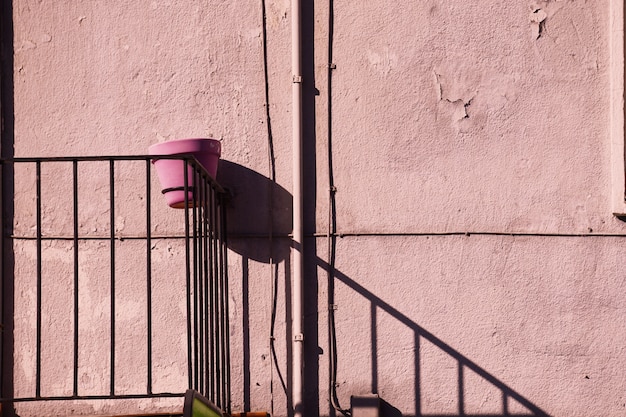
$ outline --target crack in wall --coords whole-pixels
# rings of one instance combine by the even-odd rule
[[[435,76],[436,82],[438,89],[438,99],[440,102],[443,98],[443,90],[442,85],[440,79],[441,75],[436,73],[434,70],[433,73]]]

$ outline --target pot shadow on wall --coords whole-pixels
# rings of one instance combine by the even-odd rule
[[[273,265],[272,276],[274,290],[272,304],[272,329],[277,318],[276,314],[280,295],[277,290],[284,286],[284,299],[289,300],[291,296],[290,254],[292,242],[290,235],[293,223],[291,194],[277,183],[255,171],[230,161],[221,159],[219,163],[217,181],[227,191],[230,196],[226,209],[226,214],[228,237],[227,242],[228,248],[241,256],[242,320],[240,324],[243,331],[242,338],[243,349],[242,353],[243,387],[234,387],[233,391],[240,391],[243,395],[242,411],[247,412],[251,411],[251,399],[252,395],[250,313],[254,303],[251,299],[250,267],[251,261]],[[270,353],[275,364],[278,376],[288,399],[287,407],[291,408],[291,402],[288,396],[291,378],[291,371],[280,364],[276,356],[276,351],[272,344]],[[287,362],[291,363],[291,328],[287,326],[284,342],[278,337],[270,343],[282,343],[287,355]],[[285,306],[285,317],[280,319],[288,323],[292,320],[288,301]],[[284,283],[279,282],[279,265],[284,262]]]
[[[448,415],[482,415],[468,412],[470,405],[466,392],[467,376],[477,377],[499,395],[499,412],[487,414],[492,417],[523,415],[527,416],[548,417],[548,414],[474,362],[415,322],[378,296],[359,284],[357,278],[349,277],[315,254],[311,238],[304,243],[309,243],[305,253],[305,324],[306,337],[305,350],[306,365],[305,382],[305,415],[326,415],[322,410],[317,410],[320,385],[325,386],[327,381],[319,381],[319,369],[313,370],[309,367],[319,367],[319,355],[329,352],[342,352],[341,343],[336,349],[320,346],[317,334],[319,323],[317,312],[318,295],[318,268],[327,272],[329,300],[335,304],[334,290],[336,281],[342,283],[367,301],[370,307],[369,327],[371,331],[357,345],[369,346],[371,363],[363,369],[370,373],[371,385],[368,389],[374,393],[386,389],[378,383],[381,365],[378,358],[384,357],[377,347],[382,345],[377,327],[379,316],[386,314],[412,334],[412,357],[408,356],[405,367],[412,368],[415,376],[412,389],[414,413],[404,413],[408,416],[435,416],[422,411],[423,387],[429,382],[424,379],[422,370],[425,346],[455,363],[456,369],[454,380],[449,383],[456,386],[457,413]],[[278,279],[278,265],[284,261],[284,283],[273,282],[275,290],[284,284],[284,294],[274,293],[274,314],[278,300],[291,300],[290,252],[292,245],[291,234],[292,224],[292,196],[287,190],[263,175],[230,161],[221,160],[218,173],[218,182],[230,192],[231,198],[227,211],[228,247],[242,257],[242,329],[244,382],[243,393],[243,411],[251,411],[250,340],[249,326],[251,313],[249,263],[253,261],[274,265],[273,278]],[[291,364],[291,314],[289,302],[285,302],[286,335],[282,342],[287,353],[286,363]],[[281,369],[282,364],[276,363],[279,376],[286,392],[288,410],[292,405],[289,397],[291,369]],[[381,402],[381,414],[385,417],[398,417],[403,414],[395,405],[386,403],[383,398]],[[333,416],[337,413],[330,407],[327,415]],[[269,235],[273,235],[271,246]]]
[[[220,160],[218,170],[217,181],[230,195],[230,199],[227,209],[227,227],[229,239],[228,245],[230,249],[251,260],[267,263],[273,258],[274,262],[278,263],[286,259],[289,255],[291,242],[289,235],[292,230],[293,219],[292,210],[292,197],[290,193],[277,183],[253,170],[227,160]],[[271,236],[279,243],[289,238],[288,245],[281,244],[270,247],[265,241]]]

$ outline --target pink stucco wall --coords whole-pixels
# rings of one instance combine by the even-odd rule
[[[610,203],[609,87],[609,1],[552,0],[535,2],[436,0],[393,3],[377,0],[362,2],[333,2],[332,95],[328,94],[329,2],[304,6],[305,177],[306,275],[306,415],[333,415],[328,400],[328,286],[329,161],[336,193],[337,244],[335,253],[334,298],[336,320],[339,403],[348,408],[350,396],[375,392],[404,415],[527,414],[559,416],[622,415],[626,412],[624,330],[626,266],[622,263],[626,225],[612,215]],[[180,137],[211,136],[223,139],[223,157],[249,174],[221,178],[234,192],[229,263],[231,280],[234,411],[267,410],[284,417],[289,406],[278,375],[289,376],[289,243],[291,172],[291,98],[289,1],[267,1],[269,99],[277,188],[272,205],[246,200],[252,191],[263,197],[271,176],[266,117],[261,3],[255,1],[227,2],[14,0],[15,156],[143,154],[151,144]],[[28,243],[15,243],[19,302],[32,305],[27,283],[32,250]],[[163,355],[172,355],[171,367],[162,370],[164,385],[185,381],[177,345],[161,346]],[[132,234],[139,223],[132,194],[119,210],[120,233]],[[16,235],[32,233],[27,198],[16,194]],[[30,352],[16,344],[16,378],[26,383],[32,374]],[[269,340],[273,285],[279,286],[276,331],[277,362],[273,363]],[[51,208],[43,220],[49,228],[60,231],[68,224],[65,212]],[[87,259],[82,267],[96,298],[101,265]],[[85,233],[98,235],[100,211],[94,204],[84,216]],[[180,247],[157,247],[155,259],[173,270],[172,256]],[[179,217],[162,209],[159,230],[175,230]],[[30,317],[16,317],[16,339],[28,340]],[[50,247],[54,267],[63,271],[65,247]],[[277,281],[268,254],[271,215]],[[132,322],[134,288],[128,287],[125,313]],[[174,305],[167,309],[173,328],[180,322]],[[82,347],[97,356],[97,336]],[[98,386],[98,368],[87,373],[95,390]],[[82,413],[114,410],[83,405]],[[263,191],[250,184],[256,177]],[[129,356],[134,344],[128,335]],[[331,137],[332,161],[327,157]]]

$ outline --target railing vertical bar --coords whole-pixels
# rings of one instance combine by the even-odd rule
[[[215,385],[214,377],[213,350],[215,341],[214,337],[213,312],[212,314],[213,304],[213,296],[212,267],[213,260],[212,253],[212,237],[211,214],[213,201],[212,197],[214,190],[213,185],[208,184],[205,199],[204,225],[205,229],[205,253],[206,263],[205,267],[206,285],[206,297],[207,302],[206,309],[206,341],[207,361],[206,366],[208,370],[207,381],[207,393],[212,393]]]
[[[215,353],[216,395],[216,402],[220,403],[222,395],[222,385],[223,383],[221,371],[222,368],[221,363],[221,320],[220,303],[221,291],[219,285],[219,237],[218,222],[217,199],[214,199],[212,220],[214,233],[214,242],[213,246],[214,254],[214,272],[213,279],[215,283],[215,298],[214,302],[215,306],[215,318],[216,322],[215,329],[216,334]]]
[[[221,409],[222,405],[222,396],[223,386],[221,353],[222,343],[221,330],[222,332],[222,321],[221,300],[222,294],[220,278],[220,267],[219,262],[220,258],[219,251],[219,212],[217,209],[217,197],[215,203],[215,207],[213,219],[214,225],[214,231],[215,235],[214,240],[214,255],[215,271],[214,276],[216,291],[216,297],[215,301],[216,309],[216,366],[215,371],[217,376],[216,391],[216,402]]]
[[[36,244],[37,258],[37,278],[36,288],[37,294],[36,343],[36,393],[35,395],[38,399],[41,395],[41,355],[42,307],[42,229],[41,174],[41,161],[36,161],[36,236],[37,240]]]
[[[215,258],[214,254],[215,238],[215,225],[214,221],[215,201],[215,194],[211,192],[211,203],[209,207],[209,226],[210,230],[209,234],[210,244],[210,249],[209,253],[210,259],[209,279],[210,283],[210,303],[209,307],[210,311],[210,337],[211,353],[210,357],[211,381],[210,399],[214,402],[216,401],[216,387],[217,383],[216,362],[217,357],[216,352],[217,337],[216,336],[217,331],[216,314],[216,288],[214,276]]]
[[[74,274],[74,341],[73,345],[74,350],[73,367],[73,395],[78,397],[78,370],[79,348],[79,279],[78,275],[79,271],[79,243],[78,238],[79,232],[78,209],[78,162],[75,158],[72,162],[73,178],[73,228]]]
[[[229,311],[229,282],[228,275],[227,238],[226,229],[227,223],[225,203],[225,199],[222,194],[219,199],[219,203],[221,219],[221,238],[223,262],[223,271],[222,271],[225,288],[224,301],[225,305],[224,309],[225,323],[225,335],[224,339],[225,347],[225,368],[226,376],[225,380],[226,396],[226,402],[224,405],[225,412],[229,415],[231,414],[231,385],[230,372],[231,368],[230,359],[230,334]]]
[[[202,363],[201,363],[204,394],[208,399],[211,388],[210,379],[211,370],[209,365],[210,361],[210,318],[209,307],[211,302],[210,295],[210,281],[208,278],[208,266],[210,262],[208,255],[207,228],[207,221],[206,212],[207,208],[208,178],[205,171],[201,170],[201,183],[199,184],[200,194],[199,204],[201,207],[200,215],[199,234],[200,247],[202,262],[200,266],[200,274],[202,283],[200,312],[201,320],[200,326],[201,334]]]
[[[196,238],[197,244],[197,259],[196,263],[198,270],[198,317],[197,328],[198,338],[199,392],[204,394],[205,390],[205,384],[204,384],[206,372],[204,365],[204,300],[203,263],[202,232],[201,202],[204,180],[201,176],[201,171],[196,167],[194,179],[194,209],[197,220],[197,234]]]
[[[146,245],[146,295],[147,299],[146,303],[147,317],[147,393],[152,395],[152,272],[152,259],[151,255],[152,251],[151,236],[151,161],[146,158]]]
[[[205,284],[204,289],[204,296],[205,302],[204,309],[205,359],[204,367],[206,368],[205,384],[207,391],[210,389],[210,378],[209,376],[212,371],[209,365],[210,350],[209,329],[210,306],[209,289],[210,284],[209,273],[209,230],[208,225],[209,219],[207,213],[207,209],[210,203],[209,198],[209,193],[213,191],[206,180],[203,183],[203,239],[204,260],[203,271]]]
[[[220,328],[221,356],[222,388],[221,386],[222,394],[221,408],[223,408],[227,405],[226,398],[227,385],[228,383],[226,373],[226,337],[227,330],[226,326],[227,322],[226,301],[227,295],[227,291],[224,272],[225,266],[224,250],[225,250],[222,232],[222,210],[217,210],[218,221],[217,228],[219,235],[219,266],[220,272],[219,276],[220,282],[220,291],[221,295],[220,300],[221,325]]]
[[[110,248],[110,383],[110,394],[115,396],[115,339],[116,293],[116,266],[115,261],[116,257],[115,252],[115,180],[115,174],[114,159],[109,159],[109,172],[110,210],[110,236],[109,240]]]
[[[191,178],[195,181],[192,184],[192,191],[193,195],[192,200],[192,217],[193,251],[193,276],[194,314],[194,367],[195,371],[194,378],[194,386],[196,390],[199,390],[199,346],[198,323],[198,309],[199,305],[198,298],[198,268],[197,264],[198,260],[197,224],[197,206],[196,202],[197,186],[195,167],[195,164],[192,164],[193,173]]]
[[[192,342],[192,318],[191,307],[192,303],[191,298],[191,269],[190,265],[191,259],[190,250],[189,209],[188,211],[189,205],[188,192],[189,188],[188,167],[188,162],[185,158],[183,162],[184,174],[184,221],[185,235],[186,283],[187,311],[187,327],[188,371],[188,384],[190,389],[194,388],[193,381],[193,365]]]

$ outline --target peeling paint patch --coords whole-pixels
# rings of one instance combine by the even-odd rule
[[[452,104],[454,109],[454,116],[455,120],[460,121],[464,119],[468,119],[469,117],[467,110],[471,103],[471,98],[467,103],[460,99],[452,102],[450,100],[446,99],[447,102]]]
[[[572,2],[557,2],[553,0],[536,2],[532,4],[529,10],[533,34],[535,52],[542,66],[555,70],[562,74],[586,74],[598,72],[599,53],[602,49],[597,47],[601,43],[599,28],[603,24],[590,5],[581,4],[575,7]]]
[[[545,22],[547,17],[547,13],[542,9],[538,8],[531,12],[530,16],[531,28],[533,32],[534,39],[539,39],[542,35],[545,30]]]
[[[559,11],[563,6],[563,2],[560,0],[545,0],[543,1],[539,1],[530,5],[530,13],[529,18],[533,39],[537,40],[546,35],[546,22]]]
[[[453,110],[453,117],[455,121],[460,121],[469,117],[468,109],[476,95],[477,91],[471,91],[465,88],[444,88],[444,83],[441,75],[434,71],[437,87],[439,101],[447,103],[451,105]]]

